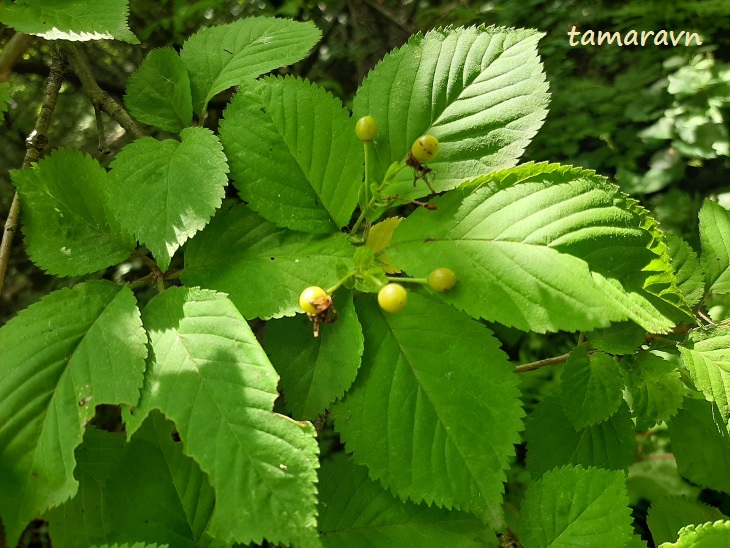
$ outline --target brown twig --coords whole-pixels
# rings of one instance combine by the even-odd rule
[[[144,136],[145,132],[136,120],[110,95],[99,86],[82,51],[77,45],[70,43],[63,44],[63,50],[68,60],[70,67],[82,83],[82,88],[91,101],[95,108],[101,109],[105,112],[136,139]]]
[[[571,353],[567,353],[562,355],[541,360],[529,363],[516,366],[515,371],[517,373],[522,373],[535,370],[543,367],[557,364],[564,363],[569,357]]]
[[[33,130],[26,140],[26,154],[22,165],[23,169],[28,168],[34,162],[38,160],[47,142],[47,132],[52,114],[55,108],[63,78],[65,62],[58,48],[54,46],[50,73],[47,80],[46,90],[38,117]],[[13,239],[19,223],[20,202],[16,191],[4,228],[2,240],[0,244],[0,294],[2,291]]]
[[[7,43],[0,55],[0,83],[6,82],[17,60],[20,59],[25,52],[35,39],[35,37],[22,33],[16,33]]]

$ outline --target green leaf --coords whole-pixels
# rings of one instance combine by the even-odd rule
[[[438,210],[419,209],[399,225],[387,253],[396,265],[415,277],[425,277],[435,268],[445,266],[455,271],[461,281],[453,290],[438,296],[471,315],[522,329],[541,332],[561,330],[574,331],[605,327],[612,321],[631,319],[652,332],[666,332],[675,324],[647,298],[659,299],[642,286],[654,284],[653,276],[671,276],[670,268],[652,248],[655,238],[645,211],[638,210],[635,202],[617,191],[616,187],[598,181],[591,171],[565,182],[563,172],[547,171],[540,178],[532,172],[528,181],[504,188],[491,186],[488,179],[482,179],[480,185],[454,190],[432,201]],[[496,183],[508,176],[497,174]]]
[[[9,104],[11,100],[11,88],[9,82],[0,83],[0,123],[4,122],[5,114],[9,108]]]
[[[76,493],[78,485],[72,474],[75,466],[74,450],[81,442],[85,426],[94,415],[95,406],[102,404],[133,404],[137,402],[145,368],[146,339],[134,296],[129,288],[104,281],[92,281],[52,293],[23,311],[0,329],[0,415],[3,419],[0,429],[0,512],[7,535],[8,545],[14,546],[26,525],[42,511],[60,504]]]
[[[683,406],[668,424],[672,447],[680,474],[700,486],[730,493],[730,436],[724,426],[716,424],[716,410],[712,403],[695,398],[685,397]]]
[[[567,466],[549,471],[526,492],[521,511],[520,539],[525,546],[531,548],[557,548],[581,546],[623,547],[632,537],[631,515],[622,472],[597,469]]]
[[[680,354],[685,365],[689,371],[695,385],[705,396],[708,401],[716,403],[728,431],[730,431],[730,327],[722,327],[718,326],[705,329],[696,329],[689,333],[685,341],[679,345]]]
[[[623,384],[618,364],[614,358],[602,352],[589,354],[587,347],[578,347],[571,351],[560,378],[560,396],[563,409],[575,429],[581,429],[605,421],[617,411],[623,400],[622,396]]]
[[[375,154],[373,169],[381,176],[393,162],[404,161],[414,142],[420,135],[431,134],[440,140],[441,154],[427,165],[436,175],[432,186],[438,191],[454,188],[463,181],[492,170],[513,166],[542,124],[547,112],[548,88],[537,51],[537,43],[542,35],[533,30],[520,30],[481,26],[477,27],[436,29],[426,34],[413,36],[406,45],[387,55],[365,79],[353,102],[354,119],[370,114],[380,126],[374,142]],[[430,194],[428,188],[420,181],[414,190],[412,169],[406,169],[387,190],[388,195],[415,197]]]
[[[390,274],[400,273],[399,269],[395,267],[386,255],[384,251],[390,244],[394,230],[403,221],[403,217],[391,217],[383,221],[372,226],[368,232],[366,244],[373,252],[381,263],[385,273]]]
[[[92,40],[116,39],[132,44],[140,44],[138,40],[128,27],[127,20],[129,11],[128,0],[17,0],[13,2],[6,1],[0,3],[0,22],[20,32],[39,36],[47,40],[87,41]]]
[[[698,526],[692,525],[682,528],[679,532],[679,540],[673,544],[663,544],[661,548],[730,548],[730,521],[718,521],[714,523],[706,523]]]
[[[318,236],[293,232],[266,222],[242,204],[231,210],[220,212],[206,229],[188,244],[185,255],[185,269],[181,280],[187,285],[195,285],[226,292],[246,319],[259,317],[265,319],[289,316],[301,311],[298,304],[298,296],[306,287],[314,285],[327,288],[338,282],[337,265],[344,263],[352,268],[353,248],[344,234]]]
[[[247,323],[226,296],[207,290],[173,287],[151,300],[143,312],[143,322],[149,334],[151,351],[144,387],[139,405],[127,419],[128,433],[133,433],[151,410],[158,409],[175,422],[186,453],[194,459],[208,476],[216,494],[216,509],[209,531],[212,536],[226,542],[261,543],[265,537],[271,544],[301,542],[316,536],[316,487],[317,448],[314,429],[309,423],[299,423],[272,412],[278,377]]]
[[[29,169],[11,171],[12,179],[18,190],[21,201],[21,216],[26,247],[33,262],[49,273],[61,276],[79,276],[100,270],[124,261],[135,249],[136,243],[131,231],[126,231],[114,220],[110,204],[106,195],[111,185],[106,172],[97,161],[79,151],[68,149],[58,149]]]
[[[111,544],[96,545],[92,545],[91,548],[168,548],[168,545],[149,544],[142,542],[137,542],[133,544],[126,543],[120,544],[115,543],[110,545]]]
[[[676,542],[679,537],[679,530],[688,525],[698,525],[708,522],[725,519],[724,515],[716,508],[682,497],[665,497],[653,503],[648,511],[647,522],[654,541],[657,546],[665,542]]]
[[[152,125],[172,133],[177,133],[191,124],[193,114],[190,81],[185,65],[178,54],[174,49],[167,47],[153,50],[149,52],[139,69],[129,78],[124,99],[126,106],[130,113],[141,122]]]
[[[186,128],[180,133],[182,142],[172,140],[158,141],[152,138],[145,137],[125,146],[112,163],[111,178],[109,192],[116,215],[125,228],[135,233],[140,242],[147,246],[155,256],[161,269],[166,272],[172,256],[181,245],[207,224],[224,197],[228,169],[220,142],[212,132],[203,128]]]
[[[641,352],[634,356],[628,356],[622,363],[628,403],[631,409],[638,430],[647,430],[658,424],[666,421],[675,414],[681,406],[686,389],[679,372],[673,364],[659,356],[650,352]]]
[[[666,241],[669,253],[677,278],[678,286],[685,298],[687,305],[691,308],[697,305],[700,301],[704,293],[705,275],[704,270],[697,255],[690,245],[682,239],[673,235],[668,235]]]
[[[710,200],[706,199],[699,214],[699,223],[702,246],[701,260],[705,270],[705,276],[707,291],[717,293],[730,293],[730,211]]]
[[[267,78],[241,87],[226,111],[220,128],[221,138],[231,166],[231,175],[242,197],[260,215],[280,226],[302,231],[317,233],[334,232],[350,222],[362,183],[363,148],[354,131],[354,125],[341,102],[323,89],[307,81],[294,78]]]
[[[253,79],[272,70],[301,60],[320,39],[321,33],[312,22],[298,22],[270,17],[255,17],[242,19],[230,24],[211,27],[198,32],[184,43],[181,55],[191,77],[193,104],[196,113],[204,112],[209,101],[219,92]]]
[[[264,346],[274,366],[281,377],[280,386],[283,391],[287,406],[295,419],[316,419],[331,403],[340,398],[355,380],[363,351],[363,336],[352,299],[352,292],[340,290],[334,296],[334,306],[337,311],[337,319],[334,323],[321,325],[319,337],[313,337],[312,322],[304,315],[267,322],[264,338]]]
[[[83,546],[132,538],[184,548],[196,548],[214,511],[215,497],[207,477],[193,459],[183,453],[183,444],[172,442],[173,425],[159,413],[153,412],[131,439],[131,443],[125,443],[124,434],[116,434],[90,428],[86,433],[83,444],[75,450],[77,465],[75,473],[80,485],[78,494],[68,502],[46,514],[53,546],[57,548]]]
[[[354,465],[344,454],[339,453],[323,464],[320,472],[319,523],[322,543],[325,548],[390,548],[396,546],[417,546],[421,548],[441,548],[445,546],[457,548],[498,546],[496,534],[473,516],[455,510],[449,511],[432,506],[420,505],[401,501],[377,483],[370,480],[366,468]]]
[[[627,321],[614,323],[606,328],[595,330],[586,334],[586,338],[589,342],[592,348],[616,355],[632,354],[646,342],[646,331],[634,322]]]
[[[493,525],[500,522],[504,473],[521,429],[522,411],[517,388],[518,379],[497,341],[486,327],[434,299],[410,291],[408,306],[397,315],[381,311],[373,295],[355,301],[366,341],[363,359],[358,377],[344,399],[333,407],[336,428],[357,462],[368,467],[370,475],[403,499],[470,511]]]
[[[623,405],[608,420],[576,431],[564,411],[558,395],[554,394],[546,397],[527,418],[524,437],[527,443],[527,467],[532,477],[538,478],[552,468],[566,464],[598,467],[616,470],[626,470],[632,464],[636,446],[633,426],[627,406]]]

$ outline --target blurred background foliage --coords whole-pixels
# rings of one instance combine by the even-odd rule
[[[551,113],[522,160],[559,162],[589,168],[609,177],[653,212],[665,231],[676,233],[698,248],[697,213],[704,197],[711,196],[730,209],[730,143],[727,130],[730,110],[730,0],[498,0],[486,1],[464,0],[130,0],[130,25],[143,46],[111,42],[86,43],[84,47],[100,86],[118,98],[123,96],[127,79],[152,48],[170,45],[178,49],[187,37],[203,28],[254,15],[271,15],[314,21],[323,33],[322,41],[305,60],[286,70],[322,84],[349,105],[362,79],[388,51],[403,44],[413,34],[439,26],[481,24],[536,28],[546,33],[539,46],[552,92]],[[4,221],[14,193],[7,171],[20,167],[25,149],[24,140],[34,125],[52,53],[49,44],[37,39],[10,75],[13,98],[0,128],[0,220]],[[112,155],[99,153],[93,109],[71,76],[62,90],[49,133],[47,152],[60,145],[81,149],[106,164],[129,139],[109,118],[105,126]],[[639,529],[649,503],[657,493],[685,493],[689,485],[678,476],[673,460],[659,458],[667,452],[665,431],[658,429],[642,435],[642,454],[628,478]],[[18,237],[14,246],[4,292],[0,299],[0,324],[51,290],[80,281],[46,276],[29,262]],[[570,46],[567,33],[575,25],[578,30],[615,31],[664,29],[700,33],[702,46]],[[491,325],[514,361],[522,363],[567,352],[578,342],[575,334],[535,335]],[[527,411],[555,388],[560,368],[545,368],[520,377]],[[524,448],[520,446],[507,488],[507,510],[518,502],[530,478],[522,467]],[[98,276],[119,280],[140,277],[147,273],[142,263],[131,261]],[[231,94],[229,90],[212,102],[206,125],[214,129]],[[730,298],[707,304],[715,321],[730,316]],[[728,497],[705,490],[698,496],[730,513]],[[0,50],[13,35],[13,30],[0,27]],[[183,267],[180,251],[172,268]]]

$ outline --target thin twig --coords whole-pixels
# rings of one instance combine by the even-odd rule
[[[46,90],[38,117],[33,130],[26,140],[26,153],[22,166],[23,170],[29,167],[38,160],[47,142],[46,134],[49,126],[52,114],[55,108],[63,78],[65,63],[58,48],[54,46],[51,66],[47,82]],[[1,294],[8,263],[13,239],[19,223],[20,202],[16,191],[4,228],[2,240],[0,244],[0,292]]]
[[[102,112],[98,105],[94,105],[96,124],[98,136],[98,151],[104,154],[108,154],[110,150],[106,142],[106,138],[104,125],[102,116]]]
[[[529,363],[516,366],[515,371],[517,373],[522,373],[535,370],[543,367],[557,364],[564,363],[569,357],[571,353],[567,353],[562,355],[541,360]]]
[[[95,108],[99,108],[105,112],[136,139],[144,136],[145,132],[136,120],[110,95],[99,86],[82,51],[77,45],[70,43],[65,43],[63,47],[70,66],[81,82],[83,90],[90,99]]]

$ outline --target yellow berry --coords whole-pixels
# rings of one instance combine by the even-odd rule
[[[377,132],[377,125],[375,120],[372,116],[368,115],[359,119],[356,124],[356,136],[362,141],[372,141]]]
[[[386,311],[392,313],[396,313],[402,310],[406,306],[407,300],[407,293],[405,289],[402,285],[395,283],[390,283],[381,288],[378,293],[378,302],[381,308]]]
[[[430,273],[427,279],[428,285],[433,289],[440,292],[446,291],[452,289],[457,282],[457,276],[451,269],[441,267],[436,269]]]
[[[414,143],[411,149],[411,155],[421,164],[434,160],[438,156],[440,149],[440,144],[437,138],[432,135],[425,135],[418,138]]]
[[[311,315],[318,314],[322,309],[322,303],[326,303],[329,298],[325,290],[317,286],[312,286],[307,288],[300,294],[299,301],[300,307],[307,313]]]

